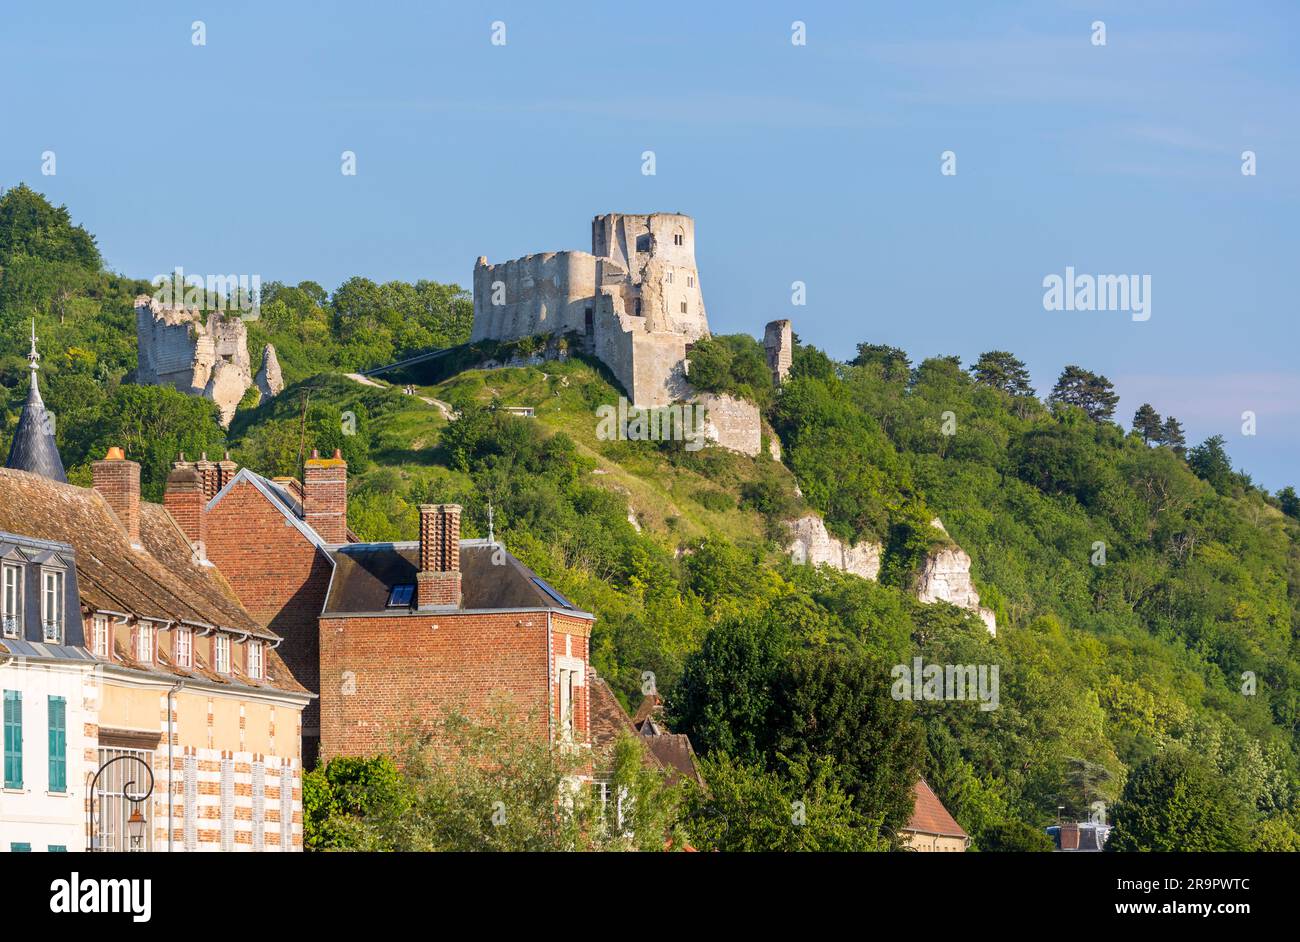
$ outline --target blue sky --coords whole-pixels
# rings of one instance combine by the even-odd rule
[[[330,289],[349,276],[469,282],[477,255],[496,261],[535,251],[589,247],[589,217],[605,211],[679,211],[695,215],[702,285],[713,331],[760,333],[766,320],[790,316],[800,337],[846,359],[862,340],[903,346],[915,358],[1007,348],[1024,358],[1044,395],[1065,363],[1078,363],[1115,381],[1124,423],[1142,400],[1182,419],[1192,441],[1223,433],[1235,463],[1271,489],[1300,481],[1300,368],[1296,364],[1297,201],[1300,196],[1300,7],[1290,2],[753,3],[742,6],[695,3],[173,3],[12,5],[0,35],[0,187],[24,181],[48,194],[96,234],[110,267],[141,278],[168,271],[258,273],[266,280],[314,279]],[[1042,279],[1069,266],[1082,273],[1151,275],[1152,318],[1139,324],[1121,312],[1045,312]],[[790,283],[807,283],[807,306],[791,307]],[[1241,175],[1241,151],[1257,152],[1258,175]],[[341,151],[357,153],[357,176],[340,174]],[[957,176],[939,174],[943,150],[957,154]],[[807,23],[807,46],[790,44],[792,21]],[[41,176],[41,152],[57,154],[57,175]],[[492,21],[506,22],[506,46],[490,44]],[[656,176],[641,174],[642,151],[656,151]],[[1243,411],[1257,413],[1257,435],[1241,435]],[[206,23],[207,46],[191,44],[192,21]],[[1091,45],[1093,20],[1106,23],[1106,46]]]

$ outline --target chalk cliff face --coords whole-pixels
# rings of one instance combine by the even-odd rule
[[[830,535],[821,517],[815,514],[809,514],[789,522],[791,540],[786,550],[795,562],[815,566],[824,564],[872,581],[877,581],[880,568],[882,547],[879,543],[866,542],[851,546]]]
[[[830,535],[821,516],[812,513],[788,522],[791,538],[786,550],[794,562],[816,566],[824,564],[872,581],[877,581],[881,565],[882,546],[878,543],[865,542],[852,546]],[[991,635],[996,635],[996,618],[992,610],[983,606],[970,577],[971,558],[953,543],[928,555],[917,581],[915,591],[920,601],[927,603],[946,602],[975,613],[983,621]],[[941,533],[948,534],[937,517],[932,523]]]
[[[996,619],[993,611],[983,606],[970,577],[971,560],[968,554],[953,543],[928,555],[917,581],[916,590],[918,598],[923,602],[930,603],[944,601],[977,614],[985,624],[991,635],[996,635]],[[937,517],[931,524],[947,536],[947,531]]]

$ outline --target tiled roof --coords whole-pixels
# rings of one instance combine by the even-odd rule
[[[648,694],[643,698],[634,715],[632,721],[638,730],[642,729],[643,722],[660,717],[663,711],[663,700],[656,694]]]
[[[607,683],[594,669],[589,667],[587,671],[587,678],[589,689],[590,718],[589,727],[593,751],[598,754],[607,754],[622,735],[636,736],[636,732],[631,720]],[[643,764],[650,768],[663,768],[662,763],[649,748],[643,752]]]
[[[702,780],[695,763],[695,755],[689,738],[686,734],[661,732],[656,734],[647,735],[643,727],[641,741],[658,760],[663,767],[672,770],[669,781],[675,781],[680,777],[690,778],[702,784]]]
[[[142,548],[133,548],[116,514],[97,491],[61,483],[27,472],[0,468],[0,530],[69,544],[74,548],[81,605],[91,610],[187,624],[201,628],[218,628],[278,642],[280,638],[252,618],[215,567],[197,562],[187,538],[163,506],[140,502],[140,535]],[[266,681],[258,681],[208,670],[197,650],[195,670],[134,663],[129,652],[118,651],[117,663],[147,671],[197,677],[215,682],[304,692],[272,649],[265,653]]]
[[[388,603],[392,589],[399,585],[415,585],[419,561],[419,544],[415,542],[400,543],[353,543],[334,548],[331,553],[335,568],[323,613],[324,617],[354,614],[409,613],[412,607],[389,608]],[[528,568],[500,545],[481,540],[462,540],[460,544],[460,564],[462,575],[462,610],[561,609],[580,617],[585,614],[549,587]]]
[[[967,838],[968,836],[943,805],[928,785],[923,779],[919,779],[914,786],[914,810],[904,830],[925,834],[949,837]]]

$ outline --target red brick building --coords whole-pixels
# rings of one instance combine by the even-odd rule
[[[285,478],[271,480],[228,463],[176,462],[178,468],[194,468],[203,484],[200,497],[168,490],[166,505],[234,589],[247,611],[283,640],[279,652],[299,683],[321,696],[304,715],[304,756],[365,755],[390,750],[406,726],[453,709],[481,717],[498,701],[507,701],[518,714],[531,717],[539,735],[589,745],[588,651],[593,615],[580,611],[496,542],[460,539],[461,507],[449,504],[420,506],[420,540],[403,543],[360,543],[346,528],[346,463],[337,452],[330,459],[314,455],[306,462],[303,482]]]

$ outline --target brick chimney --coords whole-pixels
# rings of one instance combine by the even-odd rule
[[[456,504],[420,505],[420,541],[419,570],[417,574],[417,608],[422,609],[444,606],[459,607],[462,597],[462,578],[459,555],[461,506]]]
[[[208,459],[206,452],[202,452],[200,460],[193,465],[200,478],[204,495],[208,499],[214,497],[218,491],[218,465]]]
[[[332,458],[321,458],[315,449],[304,465],[303,496],[303,520],[328,544],[343,544],[347,542],[347,462],[342,458],[340,450],[336,449]]]
[[[92,474],[93,486],[104,498],[125,528],[129,541],[136,546],[140,545],[140,464],[126,459],[121,447],[111,447],[103,460],[92,462]]]
[[[179,461],[167,478],[162,502],[195,548],[202,547],[206,539],[206,507],[207,501],[199,474],[193,467],[185,465]]]

